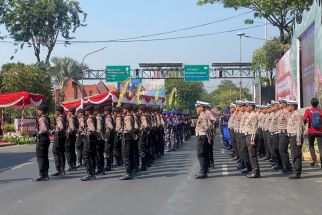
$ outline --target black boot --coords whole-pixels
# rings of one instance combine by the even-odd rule
[[[121,179],[119,180],[129,180],[133,179],[133,175],[131,173],[127,173],[119,178]]]
[[[104,169],[100,169],[96,171],[95,175],[105,175],[105,173]]]
[[[61,170],[59,169],[56,169],[58,170],[54,173],[50,175],[52,176],[62,176],[63,175]]]
[[[198,172],[195,176],[195,179],[204,179],[208,177],[207,172],[208,171],[202,171]]]
[[[94,176],[91,172],[87,172],[87,175],[84,176],[79,180],[84,181],[89,181],[95,179],[95,174]]]

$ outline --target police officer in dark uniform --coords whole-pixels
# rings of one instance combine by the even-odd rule
[[[115,163],[114,167],[118,167],[123,165],[122,154],[121,150],[122,146],[121,144],[122,140],[123,124],[123,117],[121,111],[123,110],[119,107],[115,107],[114,109],[115,117],[115,134],[113,148],[113,152],[115,159]]]
[[[94,114],[96,118],[96,129],[95,136],[97,140],[96,141],[96,160],[97,170],[96,175],[105,175],[104,166],[104,152],[105,144],[104,140],[105,122],[103,115],[100,112],[101,109],[99,105],[96,105],[94,108]]]
[[[66,131],[66,119],[64,115],[64,111],[63,107],[59,106],[57,107],[56,108],[56,112],[55,127],[54,134],[55,136],[52,150],[56,168],[56,172],[51,175],[54,176],[61,176],[61,175],[65,174],[65,165],[66,161],[65,154]]]
[[[121,178],[120,176],[120,180],[129,180],[133,178],[133,165],[134,167],[133,158],[133,140],[132,135],[134,131],[133,124],[133,118],[130,113],[129,111],[130,107],[129,104],[125,104],[121,107],[123,107],[123,118],[124,116],[123,122],[122,145],[122,159],[123,159],[126,172]]]
[[[76,134],[78,127],[78,122],[77,118],[75,114],[76,113],[76,109],[73,107],[69,109],[68,114],[66,140],[65,151],[66,156],[68,165],[69,165],[69,169],[66,171],[77,171],[76,164],[76,158],[77,160],[75,148],[76,138]]]
[[[86,121],[86,125],[84,141],[83,154],[84,161],[87,173],[84,177],[81,178],[81,181],[87,181],[95,179],[95,174],[96,154],[96,139],[95,135],[96,129],[96,120],[94,115],[93,114],[93,105],[89,105],[84,108],[85,114],[87,118]]]
[[[140,130],[140,122],[138,112],[138,106],[133,104],[131,113],[133,118],[133,130],[134,128],[133,137],[134,137],[133,142],[133,158],[134,166],[133,173],[139,173],[140,157],[138,145]]]
[[[37,133],[36,154],[39,171],[39,176],[41,176],[33,180],[36,181],[45,181],[49,180],[48,172],[49,168],[48,150],[49,148],[50,143],[49,134],[50,124],[50,120],[46,114],[47,114],[47,110],[48,110],[46,105],[40,105],[38,108],[38,114],[40,117],[37,124],[38,129]]]
[[[113,145],[115,133],[115,129],[114,120],[111,114],[112,110],[112,107],[110,106],[106,106],[104,107],[105,123],[105,139],[104,137],[105,145],[104,151],[105,153],[105,165],[104,170],[107,171],[111,171],[113,163]]]
[[[76,137],[76,141],[77,159],[78,164],[77,168],[83,167],[83,154],[82,154],[84,142],[85,127],[86,121],[84,114],[84,110],[82,109],[81,108],[78,112],[78,123],[79,127],[77,131]]]
[[[147,144],[149,132],[149,128],[147,115],[145,109],[146,111],[146,107],[143,105],[141,105],[137,108],[139,109],[140,123],[140,132],[139,137],[138,146],[140,157],[141,163],[139,171],[146,171],[147,169],[148,156],[147,151]]]

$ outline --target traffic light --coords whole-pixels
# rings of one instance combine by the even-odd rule
[[[136,79],[139,79],[139,69],[136,69],[135,71]]]
[[[223,70],[222,65],[219,69],[219,78],[222,78],[223,76]]]

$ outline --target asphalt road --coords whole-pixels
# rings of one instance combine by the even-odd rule
[[[35,160],[35,146],[17,146],[0,148],[0,215],[59,215],[63,214],[74,215],[102,214],[115,215],[169,215],[173,214],[184,215],[194,215],[213,214],[220,215],[253,214],[266,215],[322,214],[322,171],[318,169],[310,169],[306,164],[304,168],[303,179],[291,181],[281,173],[271,170],[269,164],[261,161],[261,169],[262,179],[248,179],[237,171],[234,163],[227,154],[224,148],[218,143],[215,147],[215,161],[216,169],[210,171],[208,180],[195,180],[194,175],[198,170],[198,165],[196,157],[196,139],[192,138],[179,151],[167,153],[165,157],[157,162],[154,166],[131,181],[118,181],[123,172],[122,169],[117,169],[107,175],[99,177],[96,181],[82,182],[79,179],[84,170],[58,178],[52,178],[47,182],[36,183],[31,180],[37,175],[37,166]],[[54,166],[52,158],[50,171],[54,171]]]

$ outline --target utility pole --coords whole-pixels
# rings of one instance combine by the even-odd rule
[[[236,35],[240,37],[240,63],[242,63],[242,37],[245,36],[245,33],[239,33]],[[240,100],[242,100],[242,83],[241,78],[240,79]],[[240,77],[241,77],[242,73],[241,66],[240,69]]]
[[[265,41],[269,40],[268,39],[268,23],[266,18],[265,20]]]

